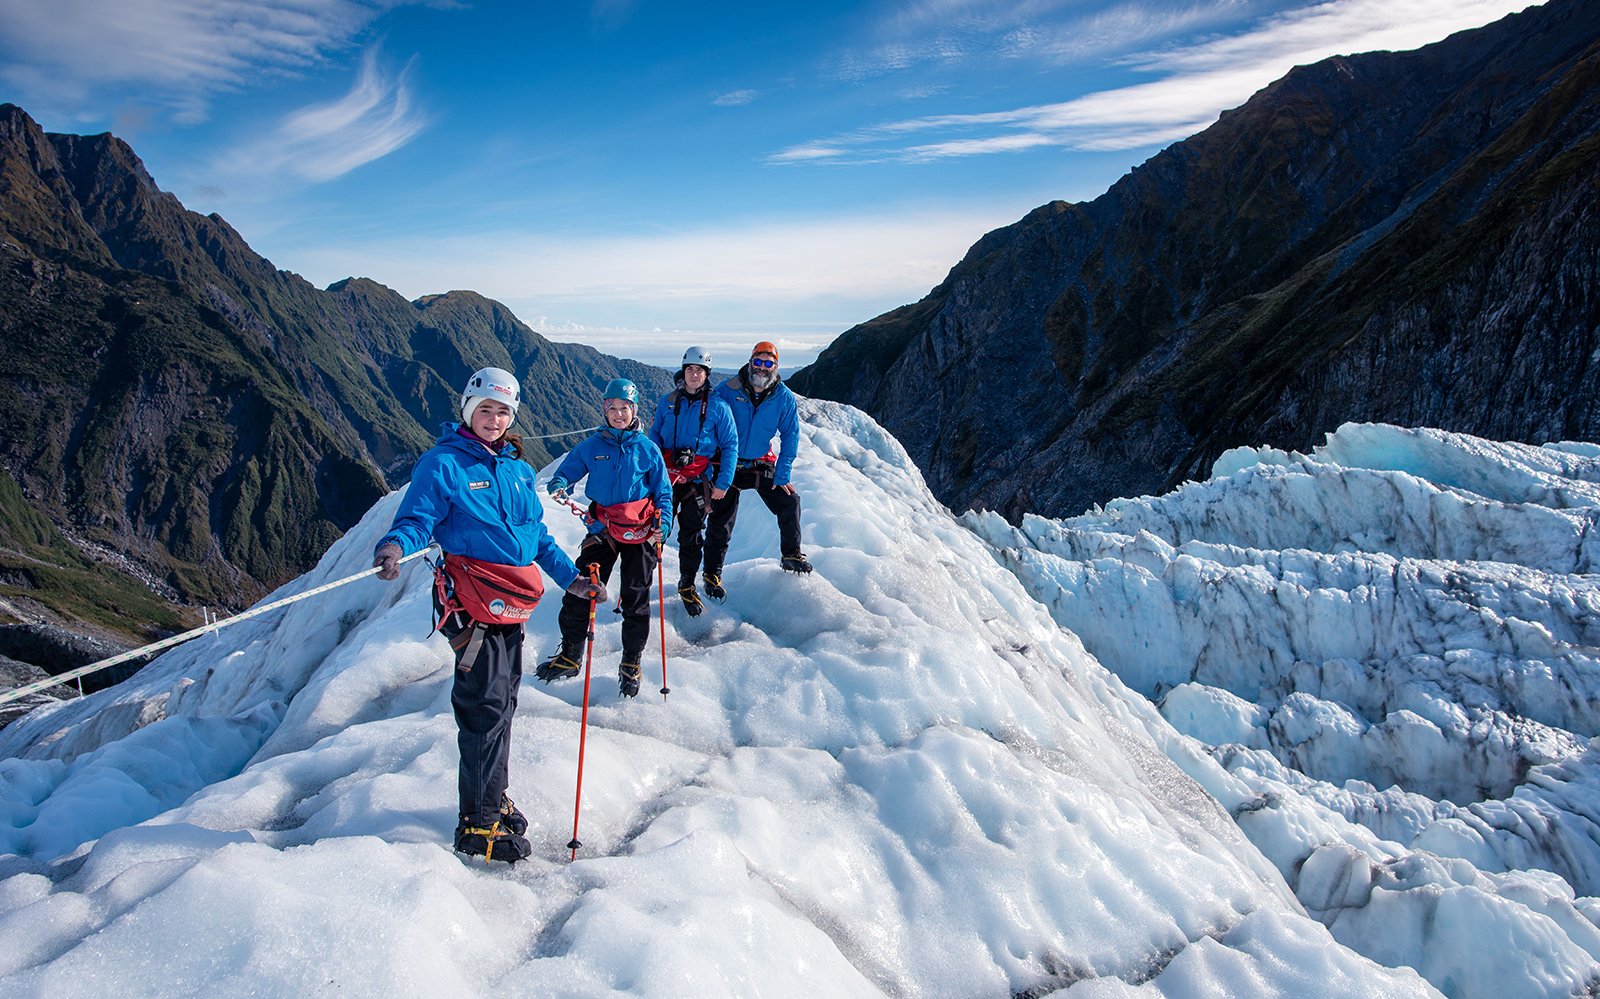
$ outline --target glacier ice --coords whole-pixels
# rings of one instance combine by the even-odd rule
[[[530,819],[536,858],[509,869],[453,855],[455,754],[447,646],[430,629],[426,568],[410,564],[394,586],[366,580],[174,650],[116,689],[34,711],[0,735],[0,982],[7,995],[437,995],[501,991],[558,995],[1179,996],[1561,996],[1597,982],[1593,855],[1579,840],[1594,808],[1592,614],[1586,498],[1597,456],[1576,445],[1539,454],[1448,435],[1356,427],[1314,455],[1232,455],[1230,474],[1162,498],[1122,501],[1088,518],[1011,526],[980,513],[958,520],[934,500],[900,445],[858,410],[805,400],[796,476],[814,574],[801,580],[778,570],[776,524],[758,504],[742,517],[724,575],[730,599],[694,620],[667,608],[669,695],[620,702],[601,681],[590,709],[579,860],[567,863],[582,683],[524,684],[513,743],[512,792]],[[278,598],[363,570],[400,497],[392,494]],[[603,679],[621,652],[615,623],[602,623],[594,656]],[[557,641],[553,600],[528,624],[531,649]],[[1471,977],[1483,954],[1513,946],[1519,960]],[[582,527],[552,512],[550,528],[570,550]],[[662,665],[653,630],[645,689]],[[1331,521],[1281,524],[1315,506]]]
[[[1573,898],[1600,893],[1600,834],[1593,793],[1600,757],[1590,742],[1600,731],[1600,578],[1593,574],[1600,460],[1593,445],[1529,446],[1378,425],[1345,425],[1310,455],[1240,448],[1219,458],[1212,477],[1162,496],[1119,500],[1074,519],[1027,518],[1016,528],[985,512],[962,518],[1102,664],[1159,704],[1164,718],[1258,796],[1235,817],[1337,939],[1388,965],[1406,964],[1452,995],[1562,995],[1597,983],[1591,900]],[[1527,957],[1483,969],[1473,957],[1496,942]],[[1442,944],[1446,927],[1452,940],[1481,939],[1478,948]]]

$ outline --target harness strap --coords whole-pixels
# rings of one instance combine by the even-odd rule
[[[696,439],[697,446],[702,433],[709,403],[710,388],[709,381],[702,389],[701,393],[699,421]],[[679,413],[679,407],[685,396],[683,389],[676,389],[673,394],[674,398],[673,411],[673,449],[677,449],[677,417]]]
[[[470,671],[486,637],[487,627],[484,623],[473,620],[470,626],[455,636],[450,642],[451,648],[459,654],[457,669],[461,671]]]

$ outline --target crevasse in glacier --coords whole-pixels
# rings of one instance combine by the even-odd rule
[[[1338,939],[1386,964],[1407,963],[1458,995],[1559,994],[1561,983],[1518,965],[1503,973],[1446,967],[1445,949],[1414,962],[1403,956],[1456,919],[1482,932],[1497,919],[1520,927],[1518,904],[1551,918],[1540,938],[1571,949],[1574,970],[1600,952],[1589,918],[1600,883],[1600,829],[1595,826],[1598,757],[1589,742],[1600,730],[1600,578],[1594,576],[1600,449],[1580,444],[1542,447],[1491,442],[1439,431],[1347,424],[1310,455],[1240,449],[1219,459],[1212,478],[1158,497],[1119,500],[1079,517],[1055,521],[1030,516],[1016,529],[986,513],[964,518],[1102,664],[1158,703],[1164,716],[1260,795],[1235,817]],[[1314,804],[1321,828],[1296,812]]]

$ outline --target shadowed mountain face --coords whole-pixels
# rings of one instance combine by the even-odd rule
[[[536,435],[595,425],[601,388],[614,376],[631,377],[651,399],[671,388],[666,371],[575,345],[551,343],[515,319],[503,305],[460,290],[411,302],[367,279],[347,279],[323,291],[257,255],[221,217],[194,214],[156,186],[128,145],[111,136],[46,135],[19,107],[0,104],[0,466],[16,481],[22,501],[91,549],[128,557],[187,601],[239,605],[304,570],[389,487],[403,482],[444,421],[456,420],[459,387],[473,370],[491,364],[516,372],[525,392],[515,431]],[[528,459],[542,463],[579,438],[528,442]],[[50,597],[0,586],[0,596]],[[0,547],[31,552],[30,546],[6,537]]]
[[[1513,440],[1600,439],[1600,231],[1594,202],[1600,175],[1600,5],[1557,0],[1415,51],[1340,57],[1294,70],[1205,131],[1159,153],[1091,203],[1044,205],[1013,225],[987,234],[925,299],[853,328],[789,382],[797,391],[864,407],[905,443],[939,497],[954,507],[1066,516],[1115,497],[1157,492],[1206,473],[1222,450],[1248,443],[1306,450],[1346,420],[1424,425]]]

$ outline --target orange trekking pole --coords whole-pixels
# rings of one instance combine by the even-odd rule
[[[572,839],[567,845],[571,852],[570,859],[575,860],[576,851],[582,844],[577,838],[586,736],[587,714],[589,699],[593,644],[595,635],[596,598],[591,594],[588,623],[583,702],[581,717],[580,740],[574,810],[574,822]],[[599,586],[598,572],[599,568],[598,563],[591,563],[588,567],[590,580],[594,585]]]

